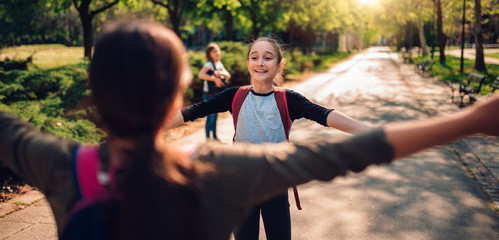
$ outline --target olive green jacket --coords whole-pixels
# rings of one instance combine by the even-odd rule
[[[370,165],[391,162],[393,158],[393,149],[387,141],[382,129],[375,130],[351,137],[341,142],[310,142],[295,144],[286,143],[254,145],[237,143],[232,146],[210,143],[201,145],[193,157],[194,161],[204,161],[212,163],[216,170],[216,174],[205,179],[200,193],[204,220],[208,235],[205,239],[229,239],[231,232],[249,208],[278,194],[282,193],[282,189],[316,180],[326,181],[350,171],[360,172]],[[6,165],[30,184],[44,193],[54,213],[58,228],[60,229],[68,213],[77,202],[77,198],[71,168],[71,157],[78,143],[41,133],[36,129],[8,113],[0,112],[0,162]]]

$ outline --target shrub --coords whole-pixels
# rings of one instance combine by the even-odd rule
[[[87,85],[87,75],[86,70],[87,66],[86,62],[81,64],[69,65],[51,69],[45,69],[29,71],[14,70],[6,72],[0,71],[0,100],[7,103],[10,102],[30,100],[40,100],[48,98],[55,98],[59,97],[61,100],[61,107],[66,108],[76,106],[85,98],[90,94]]]
[[[1,109],[12,112],[25,121],[26,121],[42,131],[51,133],[61,137],[72,139],[81,143],[97,143],[105,137],[105,133],[100,129],[96,127],[94,123],[86,119],[70,118],[64,118],[62,114],[63,109],[57,106],[60,104],[60,99],[49,99],[51,100],[29,101],[19,101],[7,106],[8,105],[2,105]]]
[[[7,58],[2,61],[0,61],[0,69],[5,70],[3,71],[18,70],[27,70],[28,68],[28,64],[32,63],[33,61],[32,55],[27,58],[25,59],[11,59]]]

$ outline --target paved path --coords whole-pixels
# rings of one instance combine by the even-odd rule
[[[475,55],[476,53],[475,49],[464,49],[464,57],[468,59],[475,59]],[[486,57],[485,55],[484,59],[485,63],[491,64],[495,64],[499,65],[499,60],[498,58]],[[451,55],[458,57],[462,56],[461,55],[461,50],[459,49],[453,49],[451,50],[446,50],[445,53]],[[499,49],[484,49],[484,53],[498,53],[499,51]]]
[[[499,214],[495,213],[494,207],[498,206],[499,140],[490,138],[476,137],[458,141],[412,156],[391,165],[374,166],[360,174],[350,174],[336,179],[332,182],[312,182],[299,187],[303,210],[296,210],[292,194],[290,198],[294,240],[351,239],[499,239]],[[392,121],[419,119],[434,115],[444,115],[458,111],[456,105],[450,102],[450,91],[448,87],[430,78],[422,78],[415,73],[412,65],[402,64],[397,55],[384,48],[372,48],[292,88],[318,103],[336,108],[353,117],[377,126]],[[21,210],[12,212],[19,200],[14,200],[9,204],[0,204],[0,235],[0,239],[56,239],[53,218],[45,201],[26,200],[27,205]],[[342,138],[348,136],[336,130],[325,128],[307,120],[297,120],[293,125],[291,141],[309,138]],[[219,137],[230,144],[233,132],[231,118],[218,121]],[[178,141],[178,143],[204,142],[204,134],[201,130]],[[34,199],[38,200],[43,198],[34,191]],[[491,203],[487,195],[494,199],[495,203]]]

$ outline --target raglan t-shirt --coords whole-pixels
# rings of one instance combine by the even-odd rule
[[[238,118],[235,138],[235,142],[263,143],[272,142],[276,143],[286,141],[286,136],[279,111],[275,99],[274,92],[263,94],[257,93],[251,90],[245,99],[241,107]],[[285,91],[291,123],[296,119],[305,118],[314,121],[324,126],[327,126],[327,116],[333,109],[325,108],[310,101],[300,94],[292,90],[286,89]],[[181,111],[185,122],[194,120],[215,113],[229,111],[232,113],[232,101],[239,87],[233,87],[226,90],[217,95],[212,99],[183,108]]]

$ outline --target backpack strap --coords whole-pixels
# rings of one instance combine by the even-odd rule
[[[214,72],[218,70],[217,69],[214,61],[210,61],[212,64],[214,71],[213,69]]]
[[[284,127],[286,138],[289,143],[289,136],[291,125],[291,121],[290,119],[288,106],[286,96],[285,89],[280,87],[274,87],[274,94],[278,109],[279,109],[280,114],[282,122]],[[298,209],[299,210],[303,210],[302,209],[297,188],[296,186],[292,186],[296,205]]]
[[[233,140],[234,142],[237,126],[238,116],[242,105],[246,98],[246,97],[249,93],[253,87],[252,85],[249,85],[245,86],[241,86],[237,91],[233,99],[232,104],[232,113],[234,129],[235,130]]]
[[[79,201],[89,197],[95,196],[98,192],[102,191],[104,187],[99,183],[98,178],[99,159],[98,148],[97,146],[86,146],[77,148],[73,154],[72,161],[72,166],[73,176],[75,187]]]

